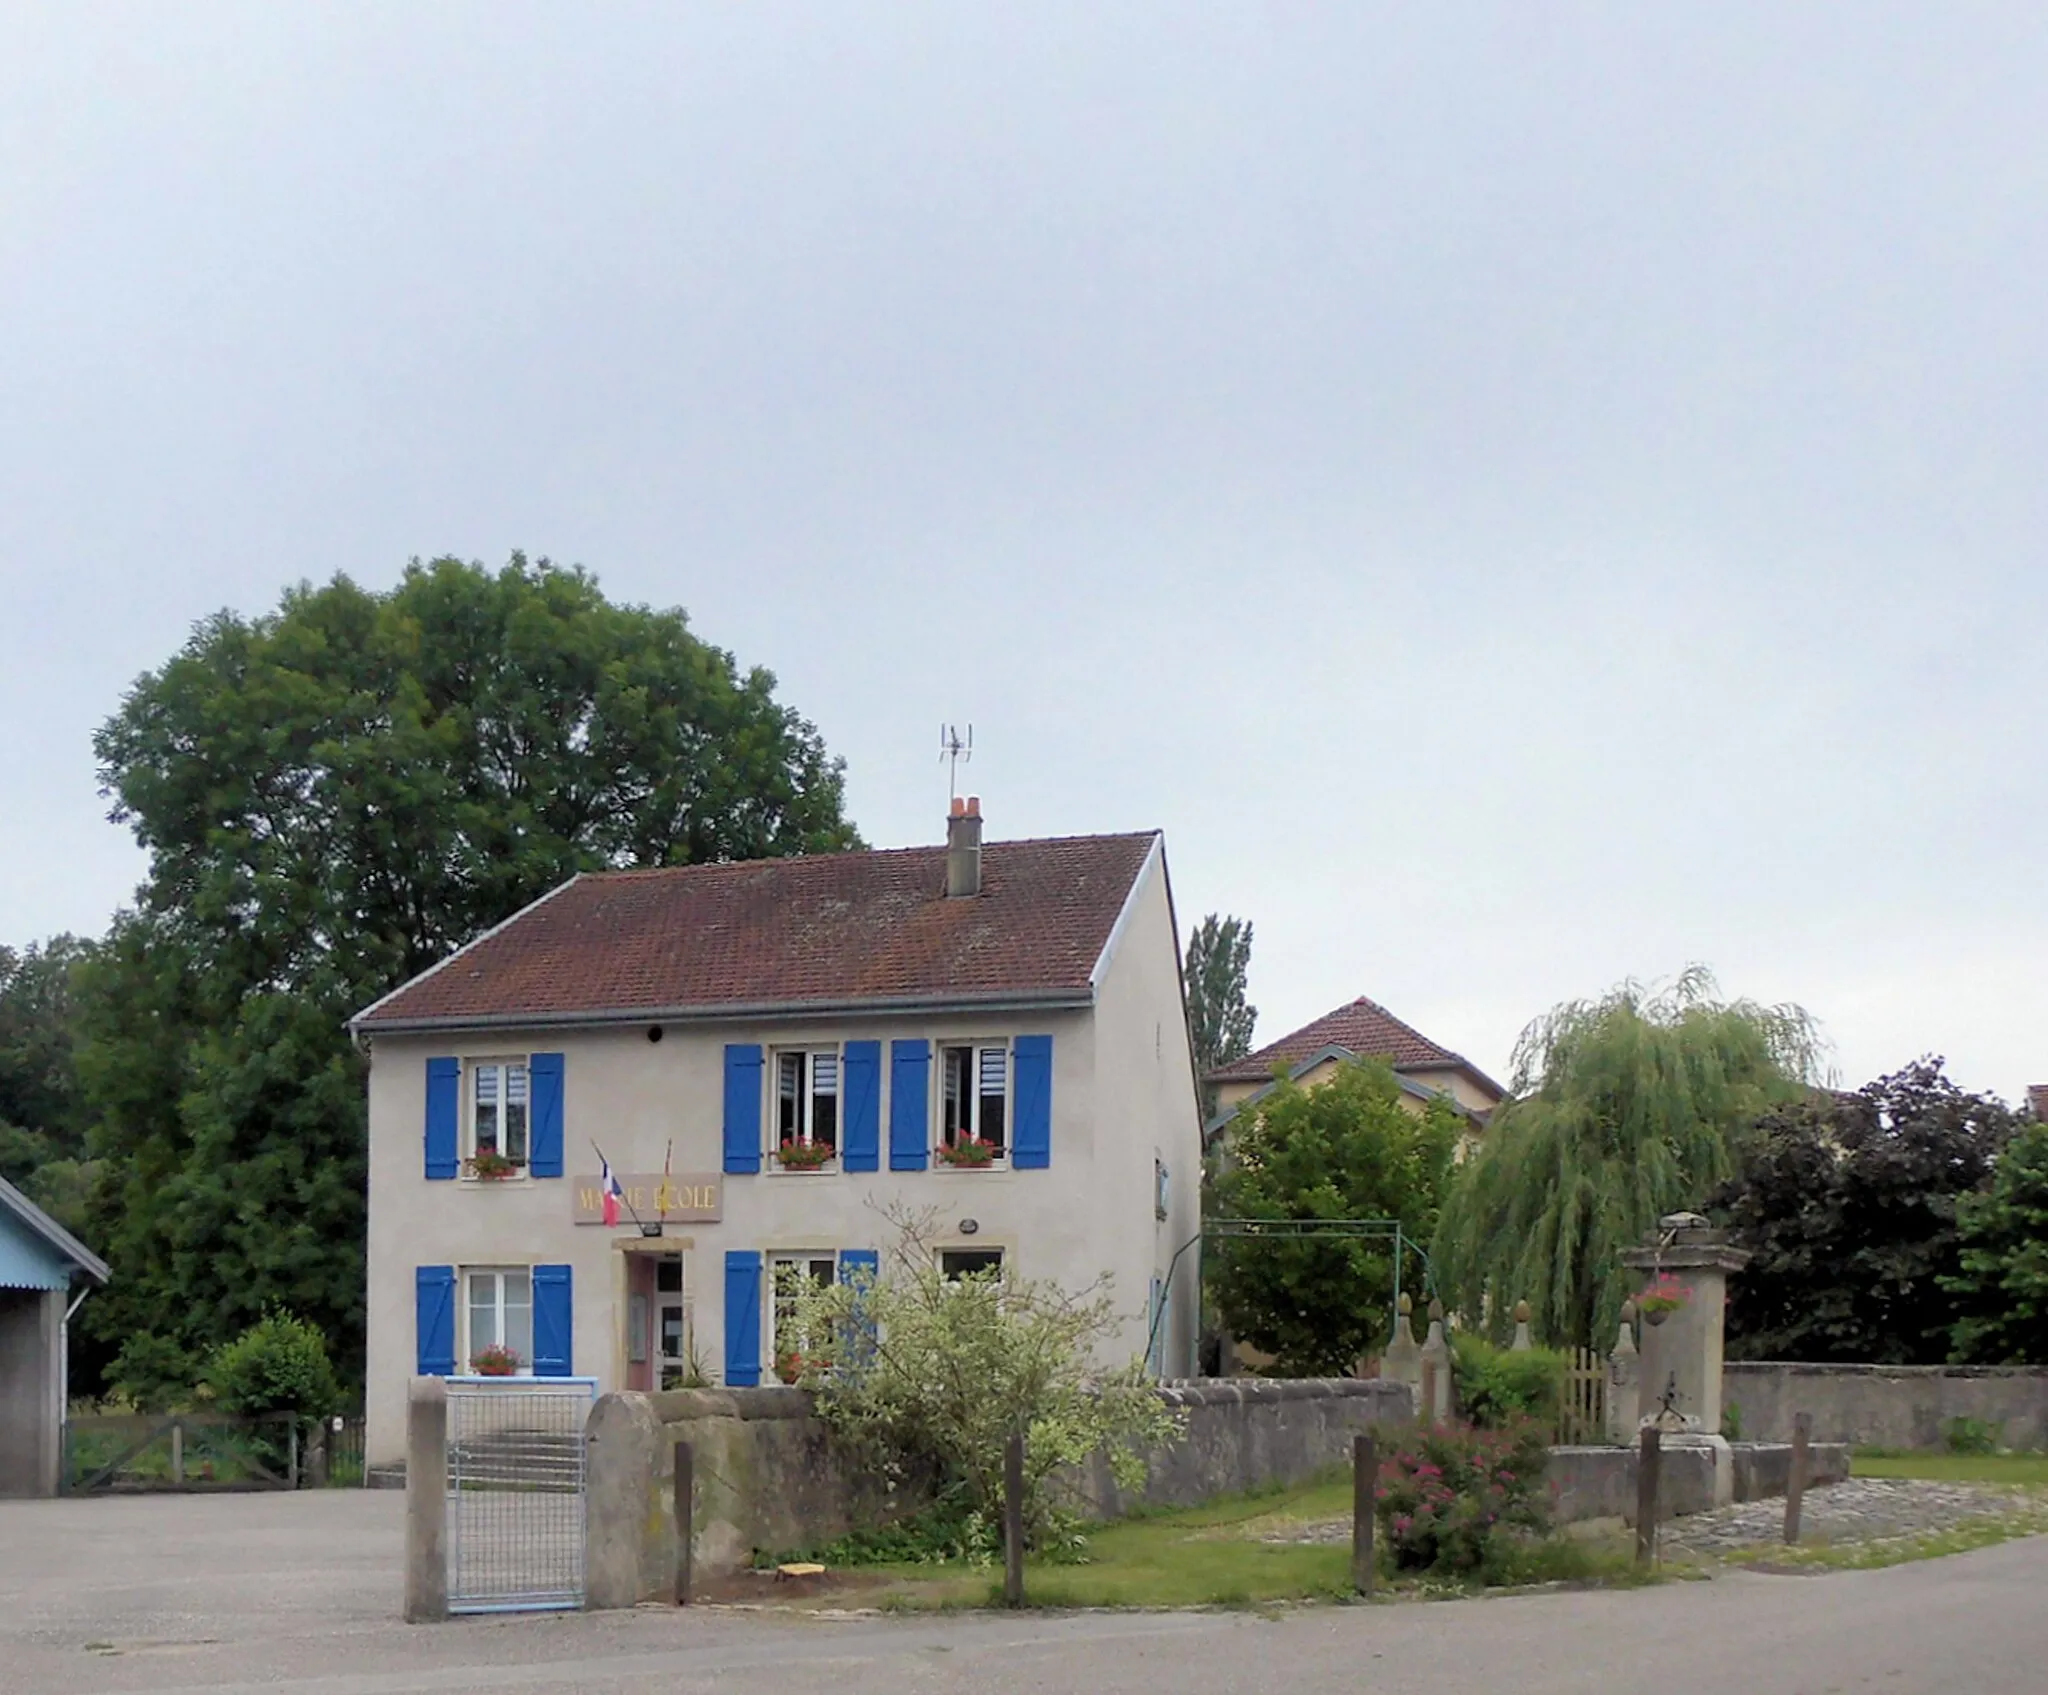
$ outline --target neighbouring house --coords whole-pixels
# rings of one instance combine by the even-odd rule
[[[2048,1122],[2048,1083],[2028,1086],[2028,1099],[2034,1117],[2039,1121]]]
[[[369,1462],[402,1456],[408,1378],[462,1373],[495,1348],[521,1373],[595,1378],[602,1389],[772,1382],[784,1350],[777,1330],[794,1280],[843,1278],[875,1265],[896,1208],[929,1215],[939,1267],[953,1276],[999,1265],[1078,1288],[1107,1273],[1125,1318],[1117,1345],[1165,1376],[1192,1372],[1197,1279],[1200,1121],[1163,837],[1149,833],[983,843],[978,802],[956,803],[945,845],[578,876],[356,1016],[351,1028],[370,1057],[367,1396]]]
[[[1389,1062],[1408,1102],[1418,1113],[1430,1098],[1446,1095],[1463,1114],[1476,1135],[1505,1096],[1499,1085],[1464,1057],[1435,1043],[1368,998],[1360,997],[1234,1062],[1210,1072],[1202,1081],[1214,1090],[1217,1107],[1204,1129],[1210,1139],[1220,1133],[1243,1104],[1261,1098],[1273,1088],[1277,1073],[1309,1088],[1328,1078],[1341,1065],[1354,1059],[1383,1059]]]
[[[108,1266],[12,1185],[0,1178],[0,1497],[55,1495],[59,1487],[68,1392],[68,1325],[77,1306],[92,1289],[109,1281]]]

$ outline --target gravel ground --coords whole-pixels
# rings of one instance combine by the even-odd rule
[[[1996,1485],[1855,1477],[1806,1493],[1801,1508],[1801,1543],[1840,1544],[1945,1531],[1972,1520],[2044,1508],[2040,1496]],[[1785,1501],[1774,1497],[1673,1520],[1661,1528],[1660,1541],[1667,1548],[1707,1553],[1782,1541]]]

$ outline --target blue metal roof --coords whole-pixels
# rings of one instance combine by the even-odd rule
[[[75,1274],[82,1272],[96,1283],[105,1284],[111,1275],[107,1265],[6,1179],[0,1179],[0,1288],[59,1290],[67,1288]]]

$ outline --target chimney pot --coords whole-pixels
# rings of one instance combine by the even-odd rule
[[[951,801],[950,810],[950,817],[958,818],[966,815],[966,802],[962,797],[954,796]]]
[[[966,813],[969,817],[978,819],[981,815],[981,804],[978,796],[968,796],[966,802]]]
[[[981,889],[981,849],[982,827],[978,797],[968,797],[964,804],[956,796],[948,822],[946,845],[946,893],[949,898],[977,897]]]

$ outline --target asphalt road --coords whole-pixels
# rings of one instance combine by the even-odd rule
[[[206,1690],[238,1695],[377,1695],[571,1691],[623,1695],[757,1688],[781,1695],[915,1695],[951,1691],[1089,1691],[1091,1695],[1295,1695],[1318,1691],[1427,1692],[1498,1690],[1511,1695],[1617,1690],[1634,1695],[1830,1695],[1855,1691],[2043,1695],[2048,1675],[2048,1537],[1880,1571],[1809,1576],[1738,1575],[1635,1592],[1548,1593],[1466,1602],[1299,1609],[1271,1619],[1245,1614],[1116,1614],[806,1621],[727,1612],[654,1610],[406,1626],[396,1621],[397,1495],[333,1494],[0,1504],[0,1691],[7,1695]]]

